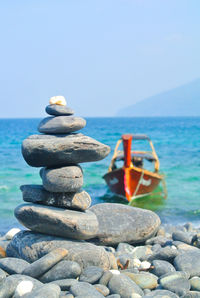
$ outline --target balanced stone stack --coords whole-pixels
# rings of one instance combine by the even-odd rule
[[[99,224],[95,213],[87,210],[90,207],[91,201],[90,195],[82,189],[83,183],[83,172],[79,163],[98,161],[106,157],[110,151],[109,147],[85,135],[76,132],[85,127],[86,121],[82,118],[73,116],[73,110],[67,107],[64,97],[54,97],[50,101],[56,104],[51,104],[46,107],[46,112],[51,116],[43,119],[39,124],[38,130],[41,134],[31,136],[24,140],[22,146],[22,153],[25,160],[30,166],[37,167],[41,167],[40,174],[42,181],[42,185],[22,185],[23,200],[31,203],[18,206],[15,210],[15,215],[19,221],[26,227],[33,231],[58,236],[74,239],[83,240],[93,238],[96,236]]]

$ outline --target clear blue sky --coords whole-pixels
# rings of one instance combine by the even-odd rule
[[[49,97],[56,95],[65,95],[68,105],[76,110],[76,114],[84,116],[113,116],[122,107],[130,105],[144,98],[186,83],[200,77],[200,0],[53,0],[7,0],[0,3],[0,36],[1,40],[0,53],[0,118],[7,117],[40,117],[45,115],[44,108],[48,103]]]

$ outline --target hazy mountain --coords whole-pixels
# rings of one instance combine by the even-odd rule
[[[200,79],[195,80],[189,83],[173,89],[150,97],[145,99],[125,108],[121,109],[117,114],[117,116],[200,116]]]

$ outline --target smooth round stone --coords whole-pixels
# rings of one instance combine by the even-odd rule
[[[43,182],[43,186],[47,191],[52,192],[62,192],[60,193],[67,192],[74,192],[79,191],[83,184],[83,174],[82,170],[80,166],[68,166],[66,167],[57,168],[53,168],[47,169],[49,168],[43,168],[41,172],[42,182]]]
[[[110,271],[105,271],[99,281],[99,285],[100,284],[107,286],[109,282],[113,275]]]
[[[21,224],[33,231],[42,233],[47,234],[81,240],[86,239],[94,238],[98,230],[98,222],[95,214],[89,211],[82,212],[46,206],[35,204],[22,204],[15,209],[15,215]]]
[[[86,162],[91,162],[100,160],[105,158],[110,152],[110,147],[103,144],[89,137],[82,134],[70,134],[68,135],[33,135],[24,140],[22,146],[22,153],[25,160],[30,166],[37,167],[52,167],[65,166],[71,164],[76,164]]]
[[[109,282],[108,287],[112,295],[113,294],[119,294],[121,297],[122,298],[132,297],[133,294],[138,294],[142,296],[143,296],[143,292],[139,286],[127,276],[124,274],[120,274],[118,275],[113,275],[113,276]]]
[[[42,298],[58,298],[60,297],[60,293],[61,291],[59,286],[54,284],[48,284],[39,287],[33,290],[30,294],[26,294],[24,298],[37,298],[35,297]]]
[[[90,284],[86,282],[79,282],[71,286],[70,291],[75,297],[80,297],[78,296],[86,297],[90,297],[90,296],[102,298],[105,297],[95,289],[95,287]]]
[[[192,241],[193,236],[190,233],[181,231],[175,231],[172,235],[172,239],[175,241],[180,241],[190,245]]]
[[[72,285],[78,282],[78,280],[76,279],[61,279],[59,280],[55,280],[50,283],[52,283],[56,284],[60,287],[62,291],[66,291],[69,290]]]
[[[200,252],[192,251],[188,251],[188,252],[178,255],[174,260],[174,267],[175,267],[177,271],[183,271],[187,272],[190,276],[191,277],[196,276],[200,276]]]
[[[45,110],[46,110],[46,113],[50,115],[57,116],[66,116],[73,115],[74,113],[74,111],[70,108],[66,106],[56,105],[58,104],[51,104],[53,105],[48,105]]]
[[[82,282],[87,282],[91,284],[93,284],[97,282],[101,277],[103,274],[103,269],[96,266],[90,266],[85,269],[84,270],[80,276],[79,280]]]
[[[7,272],[9,274],[21,274],[28,265],[29,267],[29,263],[28,262],[17,258],[7,257],[6,258],[0,259],[0,268]]]
[[[20,258],[26,260],[31,263],[37,260],[56,248],[64,248],[68,250],[68,254],[65,259],[78,262],[82,269],[92,265],[100,267],[106,270],[113,268],[112,260],[110,260],[110,256],[103,247],[94,245],[94,244],[83,241],[71,240],[66,240],[66,239],[53,236],[45,235],[29,231],[22,231],[15,236],[10,243],[7,248],[6,252],[8,256]]]
[[[158,260],[162,260],[169,261],[170,262],[174,260],[174,259],[178,254],[178,250],[171,247],[167,247],[169,246],[163,248],[162,247],[159,251],[155,252],[147,258],[148,260],[149,261]]]
[[[159,277],[168,273],[174,272],[176,271],[173,265],[170,263],[166,261],[160,260],[155,260],[152,262],[152,266],[155,267],[150,271],[154,274]]]
[[[166,298],[176,298],[180,297],[178,296],[174,293],[170,291],[166,290],[155,290],[150,293],[144,296],[146,298],[158,297],[161,298],[161,297]]]
[[[188,281],[190,281],[191,289],[192,290],[196,291],[200,291],[200,277],[196,277],[198,276],[192,278]]]
[[[4,298],[8,298],[13,296],[18,285],[19,284],[23,281],[31,281],[33,284],[33,290],[37,288],[38,287],[42,286],[42,283],[39,281],[28,276],[23,275],[19,274],[15,274],[7,277],[0,285],[0,297]]]
[[[180,272],[175,272],[160,278],[160,285],[165,289],[171,291],[175,293],[179,296],[182,296],[186,294],[190,289],[190,284],[189,280],[184,277]]]
[[[155,213],[151,211],[124,205],[120,204],[108,203],[102,203],[104,204],[93,205],[89,210],[95,213],[99,222],[99,230],[96,237],[95,241],[100,244],[107,245],[116,245],[122,242],[130,243],[131,244],[144,242],[147,239],[153,236],[156,232],[160,224],[160,219]]]
[[[25,269],[22,274],[30,276],[36,278],[40,276],[49,270],[60,261],[68,254],[68,251],[66,249],[62,248],[58,248],[51,251],[51,252],[39,259],[34,262],[25,268]]]
[[[142,273],[142,272],[138,274],[133,273],[129,272],[126,272],[122,274],[124,274],[131,278],[140,288],[145,289],[155,289],[158,285],[157,280],[158,280],[157,276],[154,275],[150,273]]]
[[[36,203],[49,206],[53,206],[63,208],[70,209],[79,210],[83,211],[88,209],[90,207],[91,203],[91,198],[89,194],[85,191],[81,191],[73,193],[68,193],[52,192],[46,191],[42,185],[22,185],[20,188],[22,192],[24,201],[29,202]]]
[[[66,260],[62,260],[50,269],[50,270],[40,277],[40,281],[44,283],[48,283],[56,280],[65,279],[73,279],[78,277],[81,273],[81,269],[80,265],[76,262]]]
[[[40,133],[53,134],[64,134],[68,133],[75,132],[85,127],[86,123],[86,121],[82,118],[78,117],[66,116],[59,116],[55,117],[49,117],[45,118],[39,123],[38,130]]]
[[[98,291],[104,296],[108,296],[110,292],[108,288],[105,286],[101,284],[97,284],[93,285],[97,291]]]
[[[135,248],[131,245],[127,243],[122,243],[124,242],[120,243],[119,243],[116,250],[116,255],[123,254],[130,254],[130,255],[134,254],[134,252]]]

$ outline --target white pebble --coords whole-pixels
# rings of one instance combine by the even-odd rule
[[[143,261],[142,263],[141,261],[140,269],[149,269],[151,267],[151,263],[147,261]]]
[[[33,282],[26,280],[22,281],[18,284],[18,285],[15,291],[15,295],[20,297],[26,294],[31,292],[33,288]]]
[[[118,270],[109,270],[112,274],[117,275],[121,274],[120,273],[120,271]]]
[[[20,229],[16,228],[12,228],[12,229],[8,231],[5,235],[5,237],[7,240],[11,240],[17,233],[21,231]]]
[[[141,261],[139,259],[135,258],[133,260],[133,267],[139,268],[141,264]]]
[[[65,96],[54,96],[52,97],[51,97],[49,102],[51,106],[52,105],[55,104],[65,106],[66,105],[66,101],[64,97]]]
[[[177,249],[177,247],[173,245],[170,247],[173,249]]]

